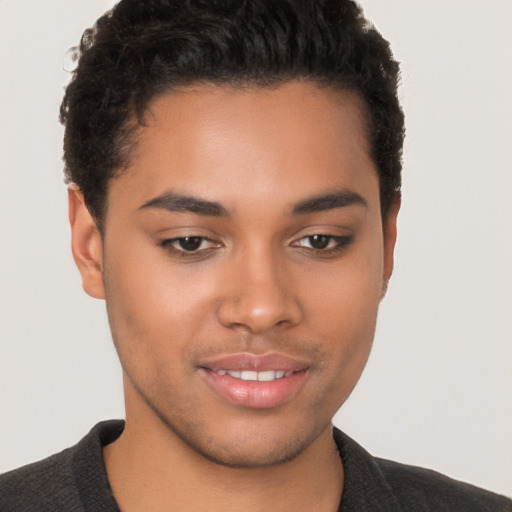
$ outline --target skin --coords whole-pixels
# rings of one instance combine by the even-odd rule
[[[69,187],[73,254],[82,275],[84,289],[93,297],[105,299],[114,341],[123,367],[127,425],[121,437],[103,451],[111,486],[122,510],[157,510],[172,506],[177,510],[337,510],[342,491],[343,469],[332,436],[331,419],[352,391],[363,370],[371,348],[379,304],[392,271],[398,200],[385,218],[381,219],[378,175],[369,154],[361,99],[354,93],[322,89],[310,82],[291,82],[274,89],[203,86],[190,87],[161,96],[151,104],[126,171],[110,182],[102,239],[77,187]],[[282,403],[269,408],[244,407],[228,402],[209,386],[200,369],[205,360],[242,352],[257,355],[272,353],[300,360],[308,367],[298,389]],[[170,211],[155,199],[171,192],[217,203],[225,215]],[[305,201],[342,191],[363,199],[344,206],[332,205],[318,211],[297,211]],[[201,237],[198,251],[183,251],[183,237]],[[312,235],[328,235],[326,248],[319,249]]]

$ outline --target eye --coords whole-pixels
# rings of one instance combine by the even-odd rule
[[[343,249],[352,243],[352,236],[339,236],[324,234],[316,234],[303,237],[292,243],[293,246],[307,249],[325,254],[329,254]]]
[[[203,253],[219,245],[207,237],[199,236],[188,236],[186,237],[178,237],[171,239],[164,240],[161,242],[161,246],[175,253],[185,256],[194,254]]]

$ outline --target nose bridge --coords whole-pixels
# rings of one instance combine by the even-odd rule
[[[292,290],[292,285],[286,277],[285,265],[277,251],[273,250],[270,244],[260,244],[247,247],[239,252],[232,262],[230,285],[226,291],[219,309],[219,319],[226,326],[242,326],[254,333],[262,333],[276,326],[293,325],[299,322],[302,316],[300,305]]]

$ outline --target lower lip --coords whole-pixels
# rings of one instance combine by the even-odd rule
[[[286,377],[279,378],[272,381],[246,381],[232,377],[228,375],[220,375],[214,371],[202,368],[201,370],[210,386],[220,395],[229,402],[238,406],[252,408],[266,409],[275,407],[289,400],[297,393],[305,378],[306,374],[305,370],[296,372]]]

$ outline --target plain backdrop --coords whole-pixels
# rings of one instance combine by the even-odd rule
[[[356,391],[335,418],[335,423],[376,455],[426,467],[512,496],[512,199],[512,2],[508,0],[363,0],[362,5],[379,30],[389,39],[402,66],[401,96],[406,115],[407,135],[404,157],[403,198],[395,272],[380,313],[374,351]],[[123,416],[121,373],[110,337],[103,303],[85,296],[71,256],[61,158],[62,130],[57,119],[59,105],[72,63],[66,50],[77,43],[83,30],[114,2],[105,0],[0,0],[0,316],[0,471],[42,458],[76,442],[99,420]]]

